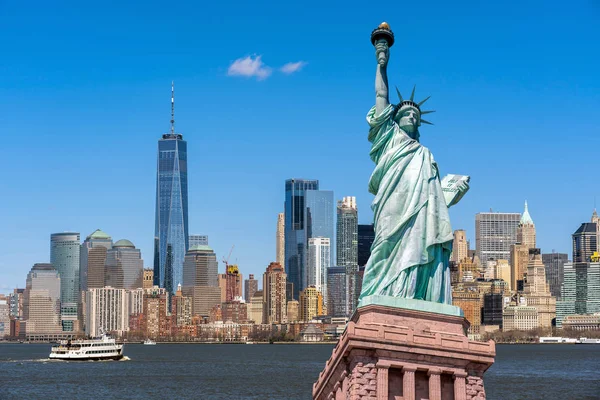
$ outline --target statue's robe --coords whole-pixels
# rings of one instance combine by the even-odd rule
[[[438,168],[430,151],[405,133],[393,119],[396,107],[390,104],[380,115],[376,115],[375,106],[368,112],[367,119],[370,126],[369,139],[372,144],[370,156],[376,165],[369,182],[369,191],[375,195],[373,203],[375,237],[371,250],[371,255],[365,268],[360,299],[372,295],[383,295],[423,300],[451,304],[451,286],[449,264],[453,238],[448,210],[442,190]]]

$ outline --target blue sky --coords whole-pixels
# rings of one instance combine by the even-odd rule
[[[77,2],[0,2],[0,101],[3,138],[0,148],[0,292],[23,285],[32,263],[49,261],[49,233],[76,230],[84,237],[99,227],[117,239],[128,238],[141,248],[145,266],[152,266],[157,139],[170,128],[170,82],[176,81],[176,128],[189,143],[190,233],[207,234],[220,260],[235,243],[232,261],[237,261],[243,273],[261,274],[275,255],[276,214],[283,210],[284,180],[291,177],[318,178],[323,189],[333,190],[337,199],[351,195],[358,198],[360,223],[369,223],[372,217],[367,182],[373,166],[368,156],[366,113],[374,102],[375,55],[368,35],[382,20],[389,22],[397,37],[389,64],[390,83],[408,94],[416,82],[418,99],[432,94],[427,107],[438,110],[428,118],[436,124],[421,128],[421,142],[431,149],[443,173],[471,174],[471,191],[451,212],[454,229],[465,228],[474,245],[474,214],[485,210],[521,212],[526,198],[538,231],[538,245],[545,251],[570,252],[570,234],[590,218],[597,195],[600,92],[600,61],[598,56],[600,3],[586,0],[571,2],[387,2],[376,8],[373,2],[223,2],[104,2],[94,6]]]

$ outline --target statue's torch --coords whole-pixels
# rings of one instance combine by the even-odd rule
[[[376,29],[372,31],[371,38],[371,42],[375,47],[379,40],[386,40],[388,48],[391,48],[394,43],[394,35],[389,26],[386,22],[382,22]],[[379,63],[386,55],[383,49],[377,53],[377,58]]]

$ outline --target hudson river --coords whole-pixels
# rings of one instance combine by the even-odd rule
[[[310,399],[312,385],[332,351],[332,345],[209,345],[191,344],[125,345],[125,354],[131,359],[126,361],[84,362],[47,361],[50,345],[38,344],[0,344],[0,399],[236,399]],[[496,400],[513,399],[600,399],[600,345],[497,345],[496,362],[485,375],[488,399]]]

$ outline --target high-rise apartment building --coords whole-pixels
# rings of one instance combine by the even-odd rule
[[[326,302],[328,315],[332,317],[347,317],[349,314],[348,304],[346,300],[347,298],[346,282],[347,276],[345,267],[330,267],[328,270],[328,278],[327,282],[328,286],[327,293],[327,297],[324,301]]]
[[[309,239],[308,244],[306,278],[303,283],[304,287],[314,286],[322,294],[324,298],[327,298],[327,285],[328,271],[330,267],[330,260],[331,242],[330,238],[314,237]]]
[[[559,300],[561,296],[560,291],[563,280],[564,268],[564,264],[568,262],[568,255],[565,253],[556,253],[552,253],[542,254],[542,261],[546,270],[546,277],[551,294]]]
[[[204,317],[208,317],[212,307],[221,303],[221,290],[218,284],[218,265],[215,253],[209,246],[195,246],[188,251],[185,257],[184,268],[182,291],[185,296],[192,297],[192,314]]]
[[[252,297],[248,307],[248,319],[256,324],[261,324],[263,321],[263,313],[264,309],[263,300],[263,290],[258,290],[260,291],[256,291]]]
[[[51,234],[51,246],[50,257],[51,263],[60,275],[61,289],[61,318],[63,331],[71,332],[79,330],[78,317],[78,308],[80,301],[80,287],[79,282],[80,270],[80,234],[73,232],[59,233]]]
[[[181,285],[178,285],[178,288],[175,294],[171,299],[171,305],[172,325],[179,327],[183,326],[192,325],[192,297],[183,296],[182,292]]]
[[[288,323],[292,323],[300,321],[299,312],[299,301],[295,300],[291,300],[287,302],[287,313]]]
[[[143,271],[143,283],[142,285],[143,289],[149,289],[153,287],[153,276],[154,270],[150,268],[145,268]]]
[[[264,306],[263,317],[263,323],[272,324],[287,323],[287,317],[286,283],[287,275],[279,263],[271,262],[263,275],[263,302]]]
[[[530,249],[530,259],[527,271],[527,279],[524,288],[523,293],[526,299],[528,306],[535,307],[538,311],[538,323],[540,328],[551,328],[552,324],[552,320],[556,317],[556,298],[550,292],[549,286],[546,280],[545,269],[542,259],[540,250],[536,248]]]
[[[358,265],[361,267],[367,266],[366,265],[371,253],[371,249],[374,239],[375,239],[374,226],[373,224],[358,224],[358,240],[357,253]]]
[[[154,287],[151,289],[147,289],[144,294],[143,301],[143,309],[141,325],[141,332],[146,338],[156,339],[160,337],[165,337],[170,335],[171,331],[170,321],[167,317],[168,309],[168,295],[165,288]]]
[[[293,291],[292,296],[297,299],[299,291],[301,287],[305,266],[305,253],[309,235],[307,231],[305,216],[306,212],[306,206],[305,195],[307,190],[319,190],[319,180],[290,179],[285,181],[285,210],[284,214],[285,218],[284,225],[285,265],[285,269],[288,279],[293,287]]]
[[[246,303],[250,303],[251,302],[253,297],[258,290],[258,280],[254,278],[254,274],[249,274],[249,278],[244,281],[244,296]]]
[[[487,265],[487,260],[510,259],[510,246],[517,242],[517,228],[519,224],[521,215],[518,213],[502,213],[491,212],[487,213],[480,213],[476,214],[475,228],[476,232],[476,253],[479,258],[482,265]]]
[[[208,235],[189,235],[189,241],[188,239],[189,247],[190,248],[194,246],[202,246],[200,245],[208,246],[209,244]]]
[[[112,239],[108,234],[98,229],[86,237],[85,241],[81,244],[80,251],[80,290],[84,292],[92,288],[101,288],[105,286],[105,267],[107,251],[112,248]]]
[[[29,337],[39,335],[59,334],[62,331],[60,298],[61,294],[61,280],[59,272],[50,264],[44,264],[38,263],[33,266],[27,276],[24,294],[23,309],[23,319],[26,324],[26,335]]]
[[[10,308],[8,296],[0,294],[0,339],[10,335]]]
[[[313,286],[308,286],[300,293],[299,310],[299,320],[306,322],[310,321],[318,316],[323,315],[323,297],[321,293]]]
[[[175,133],[174,118],[174,98],[172,89],[171,104],[172,102],[171,130],[158,141],[157,181],[156,186],[155,231],[155,249],[154,274],[155,284],[165,288],[172,294],[178,283],[183,281],[183,265],[186,252],[189,247],[188,218],[188,193],[187,142],[183,140],[183,135]]]
[[[284,213],[278,213],[277,225],[276,232],[276,262],[280,263],[285,269],[285,217]]]
[[[135,248],[134,244],[130,240],[123,239],[114,243],[111,249],[107,250],[106,261],[106,277],[105,281],[107,286],[118,289],[127,289],[129,290],[143,288],[143,262],[140,250]]]
[[[359,295],[357,285],[357,276],[359,268],[358,257],[358,214],[356,201],[356,197],[345,197],[337,203],[337,230],[336,243],[337,267],[344,267],[346,272],[345,285],[346,299],[345,297],[346,316],[351,315],[357,304]],[[327,293],[322,292],[324,299],[328,299]]]
[[[453,244],[451,261],[456,263],[460,263],[464,259],[468,257],[468,242],[466,236],[466,230],[454,230],[454,237]]]
[[[104,333],[114,333],[120,336],[129,329],[129,307],[128,302],[129,298],[126,290],[109,287],[103,288],[95,288],[89,289],[86,293],[86,299],[85,303],[86,307],[85,316],[85,334],[89,336],[96,337]]]

